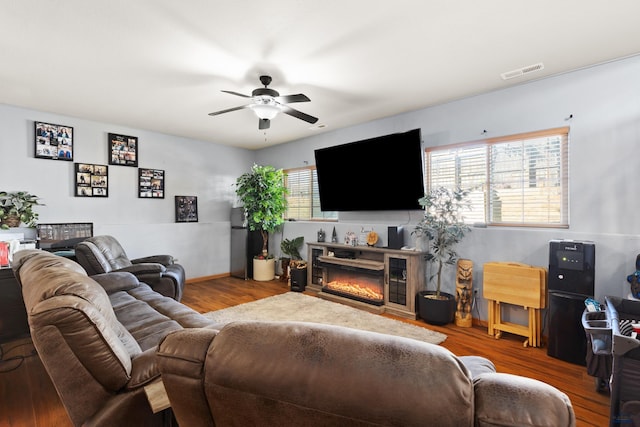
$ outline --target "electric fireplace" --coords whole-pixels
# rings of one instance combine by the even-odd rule
[[[326,270],[326,282],[323,284],[322,291],[328,293],[370,304],[381,307],[384,303],[384,264],[376,263],[369,265],[361,265],[361,262],[356,266],[350,264],[348,260],[341,260],[340,264],[329,261],[321,261],[320,265]]]

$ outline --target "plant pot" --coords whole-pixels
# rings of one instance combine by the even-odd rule
[[[261,259],[253,258],[253,280],[260,281],[267,281],[274,280],[275,276],[275,270],[276,262],[275,258],[267,259]]]
[[[0,224],[5,225],[12,228],[16,227],[20,227],[19,226],[21,222],[20,216],[16,215],[7,215],[6,217],[1,220],[0,219]]]
[[[417,304],[419,317],[429,324],[438,325],[445,325],[453,322],[456,310],[456,300],[454,295],[442,292],[440,293],[441,299],[436,299],[435,297],[436,291],[419,291],[417,297]]]

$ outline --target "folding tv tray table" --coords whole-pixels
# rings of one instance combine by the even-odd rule
[[[523,336],[527,338],[524,342],[524,346],[538,347],[542,346],[542,321],[541,310],[545,308],[547,284],[547,272],[546,268],[511,262],[490,262],[483,265],[483,297],[488,300],[488,333],[497,339],[501,337],[502,332],[507,332]],[[528,311],[528,326],[502,321],[502,304],[508,304],[521,306]]]

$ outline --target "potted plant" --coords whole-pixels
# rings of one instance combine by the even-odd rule
[[[471,229],[464,223],[463,210],[469,208],[470,204],[468,197],[469,191],[460,189],[451,189],[443,187],[439,187],[432,190],[418,201],[424,209],[424,216],[416,226],[413,232],[419,238],[426,237],[429,243],[429,251],[426,258],[437,270],[429,278],[430,283],[436,277],[436,291],[422,291],[418,293],[418,304],[419,316],[429,323],[442,325],[452,322],[455,315],[456,305],[455,296],[441,291],[443,266],[448,265],[454,265],[458,257],[454,248]]]
[[[288,256],[281,257],[281,265],[283,272],[282,281],[288,281],[288,268],[290,265],[294,268],[295,261],[302,259],[299,250],[304,240],[304,236],[300,236],[293,239],[283,239],[280,246],[282,253]]]
[[[303,243],[304,237],[300,236],[290,240],[285,238],[281,243],[282,252],[289,255],[287,265],[290,272],[291,291],[304,291],[306,286],[306,262],[302,260],[299,250]]]
[[[1,191],[0,194],[0,228],[5,229],[12,227],[19,227],[22,222],[28,227],[34,227],[38,218],[38,213],[33,211],[33,207],[39,205],[44,205],[39,202],[39,197],[24,191],[12,192]]]
[[[274,167],[254,164],[249,172],[242,174],[236,181],[236,192],[244,207],[246,214],[248,228],[252,231],[259,231],[263,242],[261,254],[254,257],[253,265],[254,279],[262,281],[273,280],[275,276],[275,258],[268,254],[268,242],[269,234],[277,229],[284,221],[284,215],[287,206],[286,195],[287,191],[284,182],[284,174],[282,169],[275,169]]]

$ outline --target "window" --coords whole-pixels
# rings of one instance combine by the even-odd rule
[[[427,175],[427,190],[438,186],[457,187],[470,190],[471,212],[464,215],[467,223],[482,222],[492,225],[510,225],[552,227],[568,227],[568,127],[485,140],[467,144],[427,149],[425,158]]]
[[[285,216],[286,219],[307,220],[332,220],[337,219],[337,212],[322,212],[320,208],[320,202],[318,190],[317,176],[315,167],[306,167],[302,168],[285,170],[285,185],[288,191],[287,197],[288,207]]]

